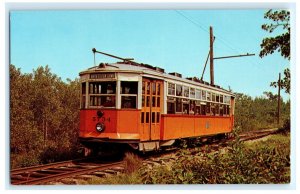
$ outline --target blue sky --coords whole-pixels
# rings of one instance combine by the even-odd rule
[[[40,66],[44,66],[48,64],[52,71],[64,80],[68,78],[75,79],[80,71],[84,70],[94,65],[92,48],[122,57],[132,57],[138,62],[146,63],[164,68],[168,72],[178,72],[187,77],[201,75],[209,47],[209,26],[213,26],[214,34],[216,38],[214,48],[214,57],[250,53],[255,53],[255,57],[249,57],[215,60],[215,83],[226,89],[230,86],[234,92],[241,92],[255,97],[262,95],[264,91],[271,91],[277,93],[276,89],[270,87],[270,82],[278,79],[278,73],[289,67],[289,61],[281,57],[277,52],[261,59],[259,55],[261,39],[271,35],[261,29],[261,25],[269,21],[263,18],[264,14],[267,10],[259,9],[249,10],[142,10],[62,11],[14,11],[10,12],[11,63],[20,68],[22,72],[28,73]],[[96,55],[96,62],[115,62],[116,60],[100,55]],[[209,67],[205,72],[204,80],[209,81]],[[284,94],[284,99],[289,99],[288,95]]]

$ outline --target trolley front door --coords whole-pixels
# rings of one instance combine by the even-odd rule
[[[160,137],[160,120],[162,109],[161,107],[163,106],[162,100],[163,94],[163,82],[160,80],[152,80],[143,78],[142,87],[142,100],[141,121],[141,141],[158,140]]]

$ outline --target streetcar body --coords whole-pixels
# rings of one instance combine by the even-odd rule
[[[102,63],[98,66],[93,67],[80,73],[81,89],[80,129],[79,136],[80,141],[85,145],[101,146],[101,144],[125,144],[129,145],[133,148],[142,151],[156,150],[163,146],[171,146],[177,139],[194,138],[222,134],[231,133],[233,129],[234,117],[234,94],[219,87],[213,86],[197,80],[182,78],[180,74],[176,73],[165,73],[163,69],[142,64],[137,65],[129,64],[125,62],[118,62],[120,63],[106,64]]]

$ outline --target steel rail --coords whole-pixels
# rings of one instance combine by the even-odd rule
[[[74,164],[75,162],[79,162],[91,159],[94,159],[92,158],[83,158],[79,159],[71,160],[59,162],[46,164],[42,165],[33,166],[29,167],[14,169],[13,168],[10,172],[11,175],[16,175],[22,173],[35,171],[39,170],[43,170],[45,169],[57,167],[64,166],[71,164]]]
[[[239,139],[242,141],[248,141],[261,138],[266,136],[274,134],[278,132],[279,131],[276,130],[272,131],[268,131],[256,133],[254,133],[254,135],[242,137]]]
[[[69,172],[66,172],[52,175],[48,175],[44,177],[36,178],[34,178],[30,180],[21,181],[17,181],[14,183],[11,184],[16,185],[35,185],[52,181],[62,179],[67,177],[71,177],[85,174],[89,174],[93,172],[107,169],[124,165],[124,164],[123,160],[122,162],[118,162],[107,164],[101,164],[100,166],[87,168],[88,169],[82,169]]]

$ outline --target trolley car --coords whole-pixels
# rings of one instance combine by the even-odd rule
[[[183,78],[181,74],[177,73],[165,73],[164,69],[134,62],[130,59],[123,59],[123,61],[114,63],[101,63],[84,71],[80,72],[81,91],[80,128],[79,139],[82,144],[91,149],[96,149],[104,144],[109,145],[121,145],[126,144],[140,151],[146,151],[157,150],[164,146],[171,146],[176,140],[188,138],[193,138],[226,134],[232,132],[234,120],[234,94],[218,86],[212,85],[194,78]]]

